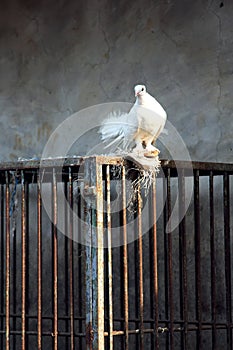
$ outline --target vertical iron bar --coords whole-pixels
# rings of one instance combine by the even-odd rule
[[[64,329],[66,333],[69,333],[69,338],[65,336],[65,339],[63,347],[67,349],[69,345],[71,336],[69,332],[70,321],[69,317],[70,315],[69,311],[70,311],[69,307],[70,303],[69,296],[69,253],[68,249],[69,245],[69,210],[68,205],[69,195],[68,191],[69,171],[68,174],[68,181],[66,181],[66,176],[64,176],[64,179],[62,185],[63,185],[64,193],[64,223],[65,233],[66,233],[63,238],[64,240],[63,246],[64,250],[63,252],[64,258],[64,302],[65,300],[64,310],[66,317],[67,317],[65,321]],[[67,175],[66,171],[68,170],[64,168],[65,175]]]
[[[163,199],[165,204],[164,206],[163,213],[164,245],[164,297],[165,303],[164,307],[165,319],[169,321],[169,280],[168,267],[169,263],[168,250],[168,239],[171,235],[171,224],[169,219],[171,215],[171,204],[170,181],[170,168],[168,168],[165,173],[165,177],[163,183]],[[169,349],[170,345],[170,344],[173,340],[173,333],[172,331],[165,335],[166,339],[166,349]]]
[[[70,350],[74,350],[74,305],[73,284],[73,189],[72,174],[72,170],[69,166],[69,214],[70,212],[68,226],[69,224],[69,278],[69,290],[70,306],[69,304],[70,312]]]
[[[104,246],[103,235],[104,231],[103,222],[103,185],[102,166],[101,162],[97,160],[95,164],[96,170],[96,179],[95,177],[96,185],[96,194],[97,192],[96,201],[96,224],[97,232],[96,230],[97,238],[97,279],[98,287],[97,285],[98,295],[97,299],[98,305],[97,313],[98,323],[98,349],[104,349]]]
[[[215,236],[214,215],[214,200],[213,179],[213,171],[211,171],[209,177],[209,195],[210,217],[210,237],[211,267],[211,301],[212,325],[212,346],[213,350],[217,350],[216,347],[216,293],[216,267],[215,246]]]
[[[140,323],[139,327],[140,333],[140,350],[144,350],[144,314],[143,316],[144,310],[144,305],[143,284],[143,252],[142,231],[142,206],[141,189],[139,185],[137,198],[138,200],[138,254],[139,262],[138,260],[139,278],[139,315]]]
[[[84,218],[83,231],[85,231],[86,247],[85,251],[86,265],[86,273],[85,277],[86,291],[86,346],[87,350],[93,350],[93,305],[92,284],[92,280],[93,282],[92,275],[92,225],[91,214],[92,206],[89,197],[86,193],[90,185],[91,179],[91,165],[89,159],[86,159],[84,166],[84,182],[83,195],[85,196],[84,201]]]
[[[179,256],[180,264],[180,299],[181,317],[183,324],[184,332],[182,332],[182,350],[187,349],[187,334],[188,312],[188,302],[187,297],[188,293],[187,286],[187,262],[186,239],[186,225],[184,213],[185,211],[185,182],[184,169],[182,169],[181,174],[178,179],[179,183],[179,212],[180,218],[179,223],[180,221],[179,228],[179,243],[180,245],[179,250],[180,258]]]
[[[124,348],[125,350],[129,350],[129,311],[128,290],[128,255],[127,234],[127,226],[126,205],[127,207],[126,198],[126,193],[125,172],[125,167],[123,164],[122,169],[122,194],[123,218],[123,268],[124,290],[124,330],[125,334],[124,343]]]
[[[196,285],[196,313],[198,325],[197,338],[196,346],[197,350],[200,349],[202,342],[202,332],[201,334],[202,326],[202,318],[201,295],[201,251],[200,228],[200,210],[199,187],[199,170],[195,170],[194,175],[194,205],[195,227],[195,263],[196,269],[195,273]]]
[[[41,210],[42,206],[41,197],[41,190],[40,175],[38,171],[37,180],[37,288],[38,292],[37,299],[38,299],[37,304],[37,341],[38,350],[42,350],[42,219]]]
[[[170,334],[170,340],[169,349],[173,350],[174,348],[174,311],[173,290],[173,272],[172,255],[173,249],[172,242],[171,221],[170,223],[171,211],[171,183],[170,168],[168,168],[167,171],[167,189],[166,187],[167,196],[166,205],[168,222],[167,225],[167,230],[166,234],[167,234],[168,245],[167,249],[168,253],[168,276],[169,290],[168,294],[169,302],[168,301],[169,306]],[[165,228],[166,230],[166,225]]]
[[[152,229],[153,245],[152,251],[153,249],[153,303],[154,323],[154,348],[155,350],[159,349],[158,327],[158,274],[157,253],[157,224],[156,203],[156,178],[154,173],[153,177],[154,175],[152,186],[152,211],[153,225]]]
[[[112,250],[111,229],[111,211],[110,190],[110,167],[111,166],[107,165],[106,170],[106,181],[107,187],[106,185],[107,193],[107,230],[108,240],[107,238],[108,246],[108,274],[107,278],[108,282],[108,298],[109,306],[108,304],[109,318],[109,323],[108,330],[109,342],[108,347],[109,345],[109,350],[113,350],[113,297],[112,292],[113,294],[112,281]]]
[[[84,192],[86,201],[85,218],[86,252],[86,334],[86,340],[87,350],[93,350],[104,349],[104,268],[103,229],[103,194],[102,171],[102,166],[97,157],[93,157],[85,160],[84,171]]]
[[[6,341],[6,350],[10,350],[10,200],[9,179],[9,174],[6,170],[5,172],[6,186],[6,194],[5,192],[6,200],[6,207],[5,211],[6,215],[5,223],[6,227],[5,229],[6,235],[6,263],[5,261],[6,275],[5,297],[6,319],[5,331]]]
[[[21,174],[21,251],[22,257],[21,255],[22,261],[21,281],[22,299],[22,312],[21,316],[22,328],[22,335],[21,342],[22,350],[25,350],[26,346],[26,210],[25,189],[24,172],[22,169]]]
[[[53,328],[54,346],[54,350],[58,350],[58,262],[57,229],[57,187],[56,170],[57,169],[53,168],[52,189],[52,198],[53,204],[52,202],[53,218],[52,228],[53,240]]]
[[[232,322],[232,305],[231,294],[232,290],[231,283],[231,248],[230,225],[230,202],[229,179],[229,175],[225,171],[223,178],[223,182],[224,204],[224,237],[225,259],[225,272],[226,294],[226,309],[227,331],[227,349],[232,349],[232,328],[231,330]]]
[[[1,293],[0,291],[1,299],[1,309],[0,311],[3,316],[4,310],[4,271],[5,265],[4,261],[5,257],[4,235],[5,216],[4,205],[4,186],[5,185],[1,184],[1,221],[0,225],[1,233],[1,244],[0,248],[1,254],[0,262],[1,266]],[[4,319],[2,315],[1,317],[1,328],[2,332],[4,328]],[[2,350],[3,348],[3,334],[1,334],[1,341],[0,346]]]
[[[93,315],[92,317],[93,309],[92,284],[92,259],[91,238],[91,233],[89,228],[89,232],[86,233],[86,287],[86,342],[87,350],[91,350],[93,349],[92,345],[93,339]],[[91,216],[90,209],[86,204],[84,216],[86,226],[87,225],[91,225]]]
[[[64,240],[64,289],[65,313],[67,317],[65,322],[65,326],[64,328],[66,333],[69,333],[69,338],[68,336],[65,338],[64,347],[66,349],[68,348],[71,340],[70,323],[70,262],[69,248],[70,240],[70,229],[69,224],[70,220],[69,189],[69,176],[70,166],[68,169],[64,169],[65,173],[63,184],[64,188],[64,222],[65,234],[63,238]],[[67,182],[66,175],[68,175],[68,180]]]
[[[91,271],[92,279],[92,297],[93,307],[92,311],[93,329],[93,350],[99,349],[99,321],[102,316],[104,311],[98,308],[100,307],[99,298],[99,288],[101,288],[99,283],[99,279],[98,272],[99,267],[98,252],[98,232],[97,225],[98,227],[97,218],[98,213],[97,202],[97,193],[98,191],[96,182],[97,174],[97,165],[94,159],[91,165],[91,179],[90,188],[88,188],[88,196],[90,195],[89,199],[91,202],[91,240],[92,244],[91,248],[92,252]],[[103,346],[100,348],[104,348],[104,344]]]
[[[85,253],[85,249],[83,252],[83,246],[80,242],[85,240],[81,237],[85,231],[85,238],[87,242],[86,245],[86,253],[89,248],[87,236],[88,233],[83,224],[87,222],[86,217],[88,217],[88,208],[85,204],[83,193],[84,182],[82,181],[78,186],[78,207],[77,209],[79,218],[78,223],[74,220],[73,223],[73,230],[77,227],[77,237],[78,237],[77,250],[78,258],[77,265],[78,280],[77,278],[78,290],[77,288],[78,299],[77,306],[79,319],[78,324],[78,329],[80,333],[83,333],[83,318],[85,319],[83,316],[83,301],[86,292],[86,299],[87,295],[88,285],[86,285],[86,290],[80,286],[84,284],[82,279],[84,274],[84,280],[87,284],[87,279],[85,274],[82,269],[87,270],[87,262],[85,267],[82,263],[83,259],[82,258]],[[82,348],[83,344],[83,340],[81,335],[78,340],[78,348]],[[87,319],[87,311],[89,310],[87,306],[87,301],[86,304],[86,321]],[[73,273],[73,289],[75,285],[75,279]],[[73,235],[76,235],[76,229],[73,233]],[[72,218],[76,220],[76,215]],[[74,346],[75,344],[75,337],[74,339]],[[86,261],[88,260],[86,255]],[[75,303],[74,305],[74,311],[75,309]],[[74,264],[74,258],[73,261]],[[90,217],[90,212],[89,215]],[[91,249],[91,244],[90,247]],[[74,257],[74,252],[73,255]]]
[[[16,329],[17,325],[17,317],[16,319],[17,307],[19,301],[17,298],[17,290],[19,287],[17,283],[17,273],[18,269],[17,262],[17,227],[16,223],[17,217],[17,201],[14,199],[17,198],[17,193],[18,175],[16,170],[13,175],[13,191],[11,194],[10,208],[11,214],[12,226],[11,230],[12,244],[11,252],[12,258],[12,279],[11,288],[12,286],[11,292],[12,290],[11,297],[11,306],[12,312],[14,316],[12,318],[12,324],[11,326],[13,331]],[[16,336],[17,335],[13,334],[12,345],[13,350],[16,350]]]
[[[135,236],[134,245],[134,269],[135,277],[134,275],[135,289],[135,303],[134,307],[135,313],[135,329],[138,329],[139,327],[139,273],[138,264],[139,266],[138,259],[138,228],[136,220],[136,214],[138,213],[134,213],[135,222],[134,223],[134,238]],[[136,349],[140,348],[139,338],[136,334],[135,341],[135,345]]]

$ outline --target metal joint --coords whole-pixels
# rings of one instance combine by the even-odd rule
[[[90,345],[93,342],[94,338],[94,332],[92,328],[92,324],[90,323],[88,323],[86,327],[86,344]]]

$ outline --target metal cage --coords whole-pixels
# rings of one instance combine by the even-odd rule
[[[8,350],[43,349],[65,350],[84,349],[134,350],[153,349],[232,349],[232,273],[233,263],[232,226],[233,164],[162,161],[160,172],[147,190],[136,181],[141,175],[140,168],[127,158],[92,157],[20,162],[0,165],[1,198],[0,203],[1,221],[0,246],[1,250],[0,265],[0,349]],[[171,218],[176,206],[178,222],[174,227]],[[193,193],[187,204],[187,194],[191,189]]]

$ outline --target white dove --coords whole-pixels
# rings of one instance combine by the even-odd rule
[[[156,140],[164,128],[167,117],[166,112],[156,99],[147,93],[145,85],[136,85],[134,88],[136,100],[129,113],[120,113],[122,114],[113,113],[103,122],[100,128],[101,137],[104,142],[107,143],[107,148],[113,145],[118,146],[123,143],[123,150],[128,151],[135,152],[139,155],[140,154],[146,156],[156,156],[159,154],[159,150],[152,145]]]

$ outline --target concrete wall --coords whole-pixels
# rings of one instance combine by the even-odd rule
[[[135,83],[144,82],[151,94],[157,97],[167,110],[169,119],[183,138],[193,160],[232,161],[232,134],[233,124],[232,113],[233,101],[232,94],[233,28],[232,24],[233,4],[228,1],[212,0],[152,1],[148,0],[138,1],[42,1],[38,2],[5,0],[0,3],[0,133],[1,141],[0,160],[14,160],[21,156],[26,158],[40,155],[51,132],[67,117],[85,107],[100,103],[116,101],[134,102],[133,87]]]

